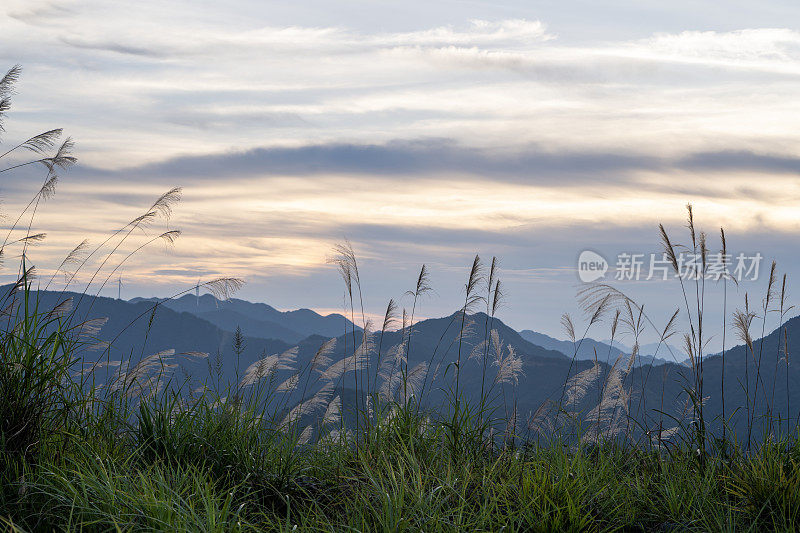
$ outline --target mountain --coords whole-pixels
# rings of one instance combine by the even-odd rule
[[[308,309],[283,312],[263,303],[254,303],[239,299],[219,300],[208,293],[199,297],[188,295],[172,300],[166,301],[161,305],[178,312],[186,312],[208,321],[225,331],[235,331],[238,326],[246,336],[278,339],[288,343],[296,343],[310,335],[320,335],[328,337],[335,337],[352,328],[352,323],[341,314],[333,314],[324,316]],[[144,301],[154,302],[159,299],[151,299],[135,298],[129,301],[133,303]]]
[[[579,360],[593,360],[596,358],[600,361],[613,363],[616,358],[624,352],[618,348],[613,348],[607,344],[590,338],[585,338],[581,343],[574,343],[570,341],[556,339],[547,335],[531,330],[523,330],[519,332],[522,337],[530,342],[551,350],[556,350],[570,357],[574,356]]]
[[[267,339],[248,336],[244,338],[245,352],[238,359],[233,348],[233,333],[222,329],[207,321],[188,313],[181,313],[146,300],[131,302],[103,297],[92,297],[70,292],[41,291],[34,294],[40,309],[49,310],[70,298],[74,308],[70,325],[76,326],[87,321],[104,320],[98,331],[92,333],[91,338],[85,337],[85,345],[78,349],[76,356],[88,363],[99,361],[129,361],[132,365],[149,355],[167,350],[175,350],[175,378],[180,381],[190,376],[190,382],[195,383],[209,377],[209,365],[218,368],[220,380],[235,380],[238,366],[240,375],[248,365],[265,354],[282,353],[293,346],[279,339]],[[181,355],[194,352],[203,352],[210,355],[207,359]],[[99,343],[111,343],[108,347],[94,347]]]
[[[742,442],[747,438],[747,418],[753,419],[753,439],[757,438],[772,425],[793,425],[800,417],[800,366],[792,363],[792,355],[800,350],[800,317],[794,317],[761,339],[753,340],[753,351],[746,345],[735,346],[726,351],[723,358],[721,354],[706,356],[702,365],[704,408],[704,417],[709,428],[719,434],[723,423],[723,398],[728,429]],[[640,365],[637,360],[627,379],[636,408],[631,408],[631,416],[640,421],[643,416],[651,422],[659,419],[661,411],[675,415],[687,411],[686,389],[691,388],[694,382],[692,371],[684,361]],[[529,339],[551,348],[564,349],[564,342],[531,332],[521,332]],[[526,391],[520,390],[519,405],[535,405],[538,398],[528,392],[536,387],[526,374]],[[673,354],[680,360],[685,352],[670,345]],[[643,345],[642,353],[654,352],[657,345]],[[586,361],[578,361],[576,372],[590,367]],[[614,348],[627,353],[631,349],[615,342]],[[662,345],[657,353],[670,354]],[[675,423],[666,417],[665,426]],[[554,369],[549,369],[553,376],[557,375]],[[753,332],[759,328],[754,323]],[[603,372],[608,372],[602,362]],[[540,376],[531,376],[537,381]],[[789,361],[786,365],[787,352]]]
[[[737,345],[724,353],[725,398],[727,413],[737,406],[746,411],[746,392],[749,388],[751,397],[755,397],[750,406],[760,415],[771,405],[775,419],[782,419],[784,424],[791,418],[793,425],[800,417],[800,365],[795,364],[793,356],[800,348],[800,317],[793,317],[761,339],[754,340],[752,353],[747,345]],[[707,377],[705,381],[707,385],[704,395],[709,397],[708,404],[714,412],[721,412],[723,355],[715,355],[704,359],[703,370]],[[754,320],[753,331],[759,329]]]
[[[520,335],[530,342],[551,350],[559,351],[571,358],[573,354],[577,360],[583,360],[592,361],[596,359],[610,365],[621,355],[627,355],[631,354],[631,348],[623,345],[616,340],[612,346],[611,341],[600,341],[590,338],[586,338],[576,343],[569,341],[556,339],[547,335],[531,330],[521,330]],[[637,358],[637,364],[653,364],[658,365],[671,362],[667,359],[661,358],[649,355],[656,351],[657,345],[643,345]],[[658,353],[668,353],[663,344]]]
[[[103,297],[82,297],[79,293],[42,292],[32,293],[44,313],[67,300],[72,299],[74,310],[66,325],[77,326],[88,321],[103,319],[105,323],[74,353],[87,368],[96,362],[113,363],[108,368],[96,370],[90,375],[100,384],[121,368],[132,367],[150,355],[172,349],[176,354],[166,357],[164,371],[175,387],[192,390],[210,382],[223,387],[240,382],[249,367],[266,356],[284,353],[296,346],[296,360],[290,369],[283,369],[273,376],[277,385],[299,370],[301,387],[281,396],[280,405],[291,406],[319,392],[325,383],[317,371],[311,372],[309,363],[323,344],[331,338],[337,339],[330,357],[333,363],[353,354],[364,338],[361,331],[333,336],[312,335],[296,343],[245,335],[239,354],[234,348],[234,334],[192,313],[180,312],[150,300],[140,299],[129,301]],[[430,406],[441,405],[453,384],[460,347],[462,366],[460,378],[465,396],[475,399],[480,395],[482,381],[495,395],[505,388],[490,386],[498,369],[490,360],[484,369],[480,362],[486,350],[482,344],[492,329],[505,354],[512,350],[523,362],[522,372],[538,385],[531,401],[539,400],[544,384],[551,386],[566,376],[570,361],[560,352],[548,350],[527,341],[501,321],[482,314],[467,316],[462,330],[461,312],[446,317],[418,322],[410,329],[372,333],[369,362],[361,380],[376,381],[380,360],[388,361],[394,348],[403,343],[408,346],[408,371],[423,363],[431,368],[423,394]],[[352,371],[334,382],[336,394],[354,395],[354,375]],[[396,375],[403,367],[403,362],[385,366]],[[208,358],[197,358],[189,353],[206,352]],[[92,348],[99,341],[110,345]]]
[[[509,387],[492,384],[498,371],[490,348],[485,372],[482,362],[486,349],[484,341],[492,336],[491,331],[496,331],[496,339],[506,355],[512,350],[521,361],[520,390],[530,388],[530,403],[546,399],[545,391],[559,381],[563,384],[571,362],[564,354],[530,343],[501,321],[481,313],[467,316],[462,330],[461,312],[457,312],[447,317],[422,320],[409,329],[373,333],[371,341],[371,357],[360,387],[366,383],[385,382],[377,378],[380,364],[385,370],[406,371],[412,375],[417,368],[428,368],[421,375],[425,377],[421,392],[427,405],[436,408],[447,402],[449,391],[454,390],[456,371],[455,363],[459,360],[459,346],[461,355],[460,387],[466,398],[476,401],[480,395],[482,387],[496,399]],[[334,362],[350,355],[363,340],[361,333],[337,336],[335,348],[330,356]],[[308,362],[325,339],[321,337],[310,337],[299,344],[298,361]],[[355,388],[355,374],[351,372],[335,384],[337,392],[342,388]],[[407,346],[407,368],[402,362],[395,365],[393,355],[401,344]],[[318,391],[323,383],[315,381],[316,375],[300,377],[302,383],[308,379],[312,384],[307,391],[309,395]]]
[[[521,418],[535,412],[546,400],[557,401],[564,397],[564,386],[568,378],[592,367],[593,362],[569,357],[560,351],[530,341],[498,319],[479,313],[467,316],[462,329],[462,316],[459,311],[450,316],[420,321],[409,329],[372,333],[367,350],[368,362],[357,384],[352,370],[331,384],[338,395],[343,392],[353,398],[357,387],[360,394],[368,382],[374,390],[381,361],[385,369],[413,373],[418,367],[425,384],[421,392],[426,405],[437,410],[450,401],[456,375],[456,363],[460,358],[459,390],[468,400],[477,401],[482,390],[489,395],[493,408],[516,409]],[[333,363],[353,354],[364,338],[360,331],[334,335],[311,335],[295,343],[246,335],[239,351],[234,349],[234,334],[202,318],[142,299],[128,302],[109,298],[91,298],[72,293],[39,292],[39,308],[45,312],[70,297],[76,306],[71,324],[76,326],[85,320],[106,317],[107,321],[92,339],[111,343],[110,348],[95,350],[87,346],[75,353],[85,361],[129,361],[134,364],[151,354],[174,348],[170,371],[174,385],[188,384],[193,389],[210,380],[226,385],[240,382],[248,367],[264,357],[283,353],[296,346],[296,362],[273,377],[278,384],[298,372],[301,386],[282,396],[282,405],[291,406],[319,392],[325,384],[318,369],[311,372],[310,363],[321,346],[332,338],[337,338],[330,358]],[[746,345],[733,347],[724,354],[724,397],[729,426],[741,439],[749,408],[758,424],[769,424],[764,415],[771,409],[775,424],[797,419],[800,405],[800,365],[794,365],[792,357],[800,348],[800,317],[794,317],[762,339],[753,342],[753,354]],[[693,385],[692,369],[678,363],[650,365],[637,358],[622,384],[630,391],[630,416],[639,423],[645,420],[650,424],[662,417],[661,411],[676,415],[686,406],[685,390]],[[717,430],[722,426],[723,357],[716,354],[703,359],[704,411],[708,427]],[[484,367],[485,340],[495,338],[505,357],[512,352],[518,360],[518,383],[497,384],[498,366],[492,346]],[[584,398],[569,406],[571,410],[586,412],[597,404],[603,381],[611,366],[600,360],[601,381],[591,386]],[[392,357],[399,345],[407,346],[408,364],[394,364]],[[548,346],[564,347],[557,339],[526,335]],[[211,357],[201,359],[185,353],[206,351]],[[786,351],[784,331],[790,346]],[[790,362],[787,367],[785,357],[787,350]]]
[[[683,349],[668,343],[646,343],[639,346],[639,353],[652,358],[656,357],[656,360],[662,362],[675,362],[683,364],[689,364],[687,355]],[[607,339],[602,341],[603,343],[614,346],[616,348],[620,349],[626,353],[631,353],[632,347],[626,345],[615,339],[613,342]],[[652,354],[658,354],[657,357]]]
[[[460,343],[463,376],[482,372],[482,366],[474,360],[486,352],[484,341],[491,336],[490,331],[495,330],[500,345],[507,351],[510,347],[522,361],[556,360],[569,364],[569,359],[561,352],[550,350],[526,341],[520,334],[496,318],[490,318],[484,313],[468,314],[462,331],[460,311],[446,317],[422,320],[409,329],[372,333],[371,346],[376,365],[379,356],[384,359],[402,343],[406,343],[409,368],[424,362],[434,369],[438,366],[441,374],[444,367],[458,360]],[[338,335],[335,348],[331,356],[334,361],[351,355],[355,347],[362,343],[362,333]],[[299,360],[309,360],[321,343],[325,341],[324,337],[314,336],[301,341]],[[446,373],[452,377],[453,368]],[[494,373],[490,367],[487,372]]]

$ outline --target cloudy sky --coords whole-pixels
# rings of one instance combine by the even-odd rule
[[[57,194],[37,214],[36,228],[48,232],[48,242],[36,250],[41,269],[54,266],[83,237],[96,242],[144,210],[157,195],[173,186],[184,186],[184,197],[169,224],[184,232],[170,251],[156,245],[124,265],[124,295],[166,295],[216,275],[239,275],[249,282],[239,296],[287,309],[305,306],[328,312],[341,308],[343,288],[327,259],[333,245],[348,237],[359,256],[368,311],[377,315],[390,297],[398,298],[412,286],[421,263],[428,264],[436,293],[422,304],[423,316],[451,313],[463,296],[460,290],[474,253],[501,258],[508,297],[501,316],[512,326],[558,335],[561,312],[576,313],[577,257],[585,248],[597,251],[613,265],[619,252],[657,253],[659,221],[684,242],[685,203],[693,202],[697,224],[709,232],[709,248],[718,249],[719,226],[727,228],[729,249],[778,259],[778,271],[798,278],[800,174],[800,4],[793,1],[665,2],[661,1],[275,2],[136,2],[5,0],[0,8],[0,56],[3,69],[19,62],[24,69],[2,141],[6,146],[46,129],[61,127],[75,139],[80,164],[62,176]],[[638,281],[621,284],[664,321],[681,302],[675,283]],[[0,173],[3,212],[16,213],[38,189],[38,173]],[[734,289],[734,305],[747,291],[763,291],[764,279]]]

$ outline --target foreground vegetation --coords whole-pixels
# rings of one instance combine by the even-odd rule
[[[9,530],[229,530],[486,531],[600,531],[633,530],[656,531],[795,530],[800,524],[800,449],[795,442],[767,442],[750,454],[713,455],[705,462],[687,445],[649,451],[616,443],[596,444],[503,441],[485,438],[486,425],[465,405],[455,426],[450,417],[432,420],[409,403],[389,405],[371,417],[365,416],[358,439],[334,433],[307,445],[297,432],[276,430],[275,416],[263,410],[257,393],[244,400],[225,401],[214,389],[191,401],[169,392],[146,398],[123,391],[118,394],[87,393],[69,373],[75,341],[60,316],[39,311],[24,287],[20,293],[23,313],[0,340],[0,411],[3,415],[0,431],[0,516]]]
[[[616,443],[594,444],[505,441],[485,438],[486,428],[465,406],[455,427],[449,417],[437,421],[417,412],[412,404],[393,404],[365,419],[358,439],[334,433],[307,445],[296,431],[276,431],[275,417],[256,407],[264,401],[225,400],[214,390],[190,401],[169,393],[134,402],[124,394],[89,397],[69,381],[70,344],[64,331],[46,334],[41,317],[21,317],[23,326],[3,335],[0,377],[0,461],[0,517],[9,530],[229,531],[234,530],[319,531],[500,531],[786,531],[800,528],[800,449],[795,442],[767,442],[750,454],[712,455],[704,462],[688,445],[649,451]]]
[[[756,314],[748,307],[736,315],[740,336],[748,348],[756,384],[744,383],[747,439],[728,434],[724,403],[720,435],[709,431],[703,411],[703,360],[708,334],[703,332],[701,288],[696,284],[697,312],[685,297],[689,333],[685,336],[691,371],[681,399],[686,408],[677,415],[642,407],[651,419],[635,417],[628,373],[636,362],[637,349],[604,371],[601,364],[567,375],[560,395],[524,421],[518,420],[516,396],[522,361],[490,328],[502,295],[495,260],[486,274],[476,256],[466,282],[457,343],[457,359],[437,364],[453,381],[440,408],[429,410],[425,395],[433,386],[434,360],[408,368],[418,300],[429,289],[424,265],[419,274],[410,311],[402,313],[402,342],[396,347],[374,346],[367,319],[347,333],[353,341],[344,360],[330,361],[330,340],[302,369],[293,368],[297,351],[263,357],[233,381],[218,380],[221,361],[209,362],[209,380],[197,389],[169,380],[167,352],[128,361],[111,360],[111,346],[97,343],[98,321],[89,316],[93,300],[131,256],[154,242],[172,242],[180,235],[175,229],[132,243],[155,218],[167,217],[181,190],[172,189],[94,249],[81,242],[49,276],[38,278],[29,263],[29,247],[45,238],[32,230],[37,209],[55,190],[58,172],[74,163],[71,140],[57,143],[61,130],[50,130],[11,147],[0,159],[26,151],[37,154],[32,161],[15,160],[0,172],[38,164],[47,170],[41,187],[10,227],[0,249],[0,259],[14,249],[20,260],[13,284],[0,288],[0,525],[10,531],[88,530],[93,531],[227,531],[250,530],[303,531],[779,531],[800,529],[800,446],[788,420],[773,417],[773,407],[784,399],[766,396],[761,378],[762,351],[748,333]],[[636,339],[649,319],[639,305],[608,286],[594,286],[584,292],[590,326],[611,315],[611,335],[626,326]],[[333,259],[345,280],[352,322],[361,299],[358,266],[351,246],[344,245]],[[69,284],[86,282],[80,296],[44,306],[36,289],[46,289],[62,273]],[[486,305],[483,343],[461,347],[472,309]],[[478,400],[463,391],[462,361],[483,365]],[[762,315],[763,321],[778,301],[783,320],[785,280],[778,299],[773,265]],[[0,81],[0,128],[19,69],[13,68]],[[239,285],[239,280],[223,278],[197,285],[222,295]],[[690,246],[706,255],[706,236],[696,235],[689,209]],[[388,304],[379,339],[396,318],[394,302]],[[303,390],[299,403],[282,402],[280,392]],[[660,332],[662,343],[673,334],[678,311]],[[273,383],[276,369],[296,372],[282,384]],[[678,269],[673,244],[662,227],[665,248]],[[569,316],[563,319],[574,343],[582,342]],[[768,429],[751,434],[765,411]],[[139,319],[153,322],[157,303]],[[597,393],[590,410],[576,407]],[[234,340],[237,356],[244,348],[239,334]],[[788,365],[787,337],[780,364]],[[790,410],[787,382],[786,413]]]

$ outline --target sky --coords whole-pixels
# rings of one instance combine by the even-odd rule
[[[499,257],[506,298],[499,316],[516,329],[530,328],[562,338],[561,315],[566,311],[585,323],[577,298],[579,254],[590,249],[608,260],[606,279],[645,305],[655,322],[663,324],[684,301],[677,280],[614,280],[618,254],[660,254],[659,222],[677,242],[687,242],[685,205],[692,202],[697,227],[708,232],[708,249],[719,250],[719,227],[725,227],[729,252],[764,256],[759,277],[728,288],[727,314],[742,304],[746,291],[758,308],[773,257],[780,275],[798,278],[800,174],[800,4],[791,1],[667,2],[636,1],[404,2],[122,2],[5,0],[0,8],[0,68],[23,65],[0,148],[59,126],[75,140],[79,165],[62,174],[56,195],[37,211],[33,229],[48,232],[47,241],[30,253],[47,273],[84,237],[95,244],[145,210],[159,194],[174,186],[183,186],[183,198],[170,219],[149,229],[179,228],[183,235],[170,247],[151,245],[122,265],[123,297],[172,294],[215,276],[239,276],[248,282],[237,296],[286,309],[309,307],[327,313],[342,309],[344,288],[329,258],[335,245],[349,238],[358,256],[367,313],[378,317],[391,296],[406,305],[421,264],[427,264],[435,291],[421,302],[418,316],[442,316],[459,307],[472,257]],[[6,228],[38,189],[42,175],[27,169],[0,174],[0,192]],[[708,321],[722,324],[722,283],[708,283]],[[591,331],[595,338],[607,338],[607,324]]]

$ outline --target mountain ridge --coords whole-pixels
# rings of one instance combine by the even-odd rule
[[[220,300],[209,294],[205,294],[198,297],[194,295],[185,295],[176,299],[164,300],[162,305],[175,311],[189,313],[204,319],[227,331],[234,331],[239,326],[244,334],[264,338],[274,338],[290,343],[296,343],[311,335],[317,334],[332,337],[352,328],[353,323],[341,314],[322,315],[310,309],[303,308],[290,311],[280,311],[266,303],[256,303],[234,298]],[[134,298],[128,301],[135,303],[141,301],[162,301],[156,298]]]

